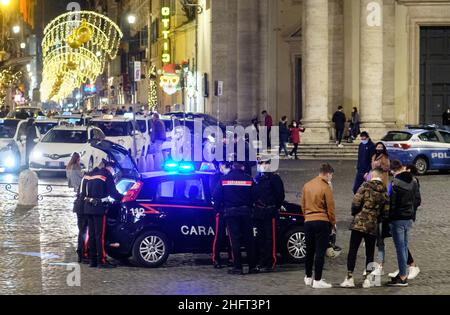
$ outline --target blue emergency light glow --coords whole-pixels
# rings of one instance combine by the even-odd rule
[[[193,164],[189,163],[181,163],[179,166],[179,171],[185,173],[194,172],[195,170],[195,168]]]
[[[164,165],[164,170],[168,172],[175,172],[186,173],[190,173],[195,171],[195,168],[193,164],[188,162],[180,162],[180,163],[173,161],[167,161]]]
[[[178,170],[179,164],[177,162],[171,161],[167,161],[164,165],[164,170],[168,172],[173,172]]]

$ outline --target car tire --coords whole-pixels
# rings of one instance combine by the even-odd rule
[[[144,233],[138,237],[133,246],[132,253],[132,262],[140,266],[148,268],[157,268],[164,264],[167,260],[169,256],[169,242],[167,237],[165,234],[155,231],[149,231]]]
[[[418,176],[419,175],[424,175],[428,172],[429,168],[429,166],[428,162],[425,158],[421,157],[419,157],[414,161],[414,165],[417,169]]]
[[[302,227],[294,227],[289,230],[284,236],[282,242],[281,253],[283,258],[286,262],[293,263],[301,263],[305,261],[306,255],[306,244],[304,228]]]

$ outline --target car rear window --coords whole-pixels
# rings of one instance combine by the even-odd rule
[[[388,141],[386,142],[395,141],[408,141],[412,138],[412,134],[411,134],[407,132],[390,132],[381,140],[384,141]]]

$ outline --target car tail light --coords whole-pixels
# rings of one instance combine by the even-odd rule
[[[411,148],[412,146],[409,144],[394,144],[394,148],[398,148],[400,149],[407,150]]]
[[[136,201],[137,198],[143,187],[143,183],[140,181],[139,181],[135,183],[131,188],[125,195],[122,200],[122,203],[124,203]]]

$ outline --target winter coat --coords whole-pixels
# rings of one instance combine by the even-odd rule
[[[153,122],[153,127],[151,135],[151,139],[152,143],[155,143],[157,141],[166,141],[167,137],[166,135],[166,131],[165,124],[159,119],[158,119]]]
[[[339,130],[341,129],[345,129],[345,125],[347,120],[346,117],[345,113],[341,112],[342,111],[338,111],[333,115],[332,122],[335,123],[335,128]]]
[[[290,133],[286,123],[284,122],[280,122],[279,125],[279,138],[280,143],[287,143],[289,140]]]
[[[376,153],[372,158],[372,170],[377,168],[381,168],[383,171],[382,179],[386,187],[388,187],[389,183],[389,182],[390,161],[387,155],[381,154],[381,155],[377,157]]]
[[[352,214],[354,218],[349,229],[356,231],[376,236],[377,234],[377,225],[381,222],[382,218],[387,217],[389,213],[389,196],[386,187],[380,179],[375,179],[364,183],[360,188],[354,197],[352,204]]]
[[[305,128],[296,127],[292,127],[291,129],[290,127],[291,136],[291,140],[293,144],[300,144],[301,136],[300,138],[300,133],[305,131]]]
[[[413,220],[417,209],[421,203],[421,196],[418,181],[408,172],[402,172],[395,177],[392,182],[392,190],[390,203],[389,221],[404,220]]]
[[[370,139],[369,142],[366,144],[361,143],[359,147],[358,154],[358,161],[357,168],[358,172],[363,174],[368,173],[371,169],[372,156],[374,155],[376,150],[375,145]]]

